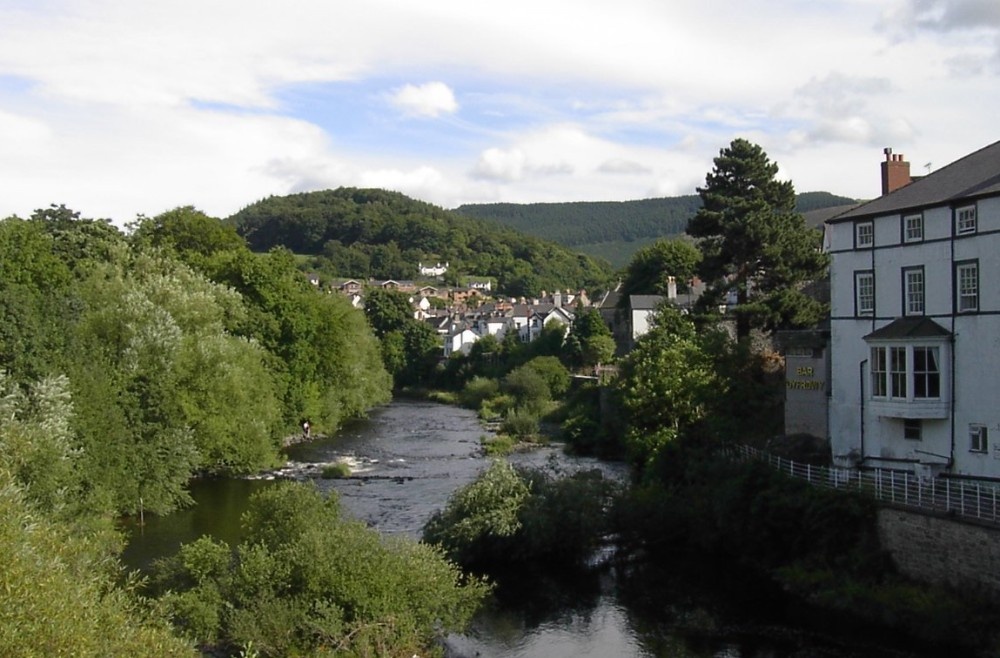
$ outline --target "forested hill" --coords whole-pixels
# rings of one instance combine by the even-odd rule
[[[493,220],[529,234],[605,258],[618,266],[624,266],[636,250],[656,239],[684,233],[688,220],[701,207],[700,198],[696,195],[617,202],[580,202],[517,204],[507,203],[462,205],[454,212],[471,217]],[[804,213],[811,210],[854,203],[855,200],[823,192],[810,192],[797,195],[797,210]]]
[[[445,282],[458,282],[463,275],[495,278],[501,291],[513,295],[533,295],[540,291],[566,288],[594,290],[603,289],[612,281],[611,264],[573,251],[564,246],[532,236],[496,222],[462,216],[399,193],[373,189],[343,188],[263,199],[228,218],[254,251],[264,251],[280,245],[298,254],[312,256],[315,268],[334,277],[415,279],[419,263],[450,263]]]

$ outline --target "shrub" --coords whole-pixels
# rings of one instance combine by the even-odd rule
[[[494,397],[499,393],[499,385],[496,380],[477,376],[470,380],[462,390],[459,399],[462,405],[468,408],[475,409],[479,409],[487,399]]]
[[[333,479],[346,478],[351,475],[351,470],[349,465],[343,462],[337,462],[335,463],[326,465],[322,468],[321,477],[325,479]]]
[[[537,437],[539,430],[539,418],[533,413],[525,409],[512,409],[506,415],[501,425],[501,432],[507,434],[520,440],[531,440]]]
[[[500,457],[510,454],[514,449],[516,445],[516,440],[512,437],[505,435],[500,435],[489,437],[484,435],[481,439],[481,443],[483,447],[485,454],[489,456]]]
[[[502,390],[506,393],[513,396],[519,406],[524,406],[530,404],[536,404],[550,400],[553,395],[546,380],[537,370],[523,365],[504,376]]]
[[[497,396],[483,401],[479,413],[480,419],[489,420],[505,416],[509,410],[515,406],[515,399],[511,396],[502,394]]]
[[[477,480],[455,493],[443,511],[434,515],[425,527],[424,541],[440,545],[452,559],[472,568],[490,569],[512,564],[524,564],[540,561],[582,561],[588,557],[607,529],[607,510],[618,488],[598,472],[576,474],[568,477],[555,477],[537,470],[517,470],[505,461],[497,460]]]
[[[465,579],[458,568],[445,559],[440,549],[403,539],[384,541],[377,533],[358,522],[343,520],[336,496],[326,499],[314,488],[301,483],[282,483],[255,493],[242,520],[246,538],[236,552],[233,569],[198,568],[190,561],[191,544],[157,568],[159,588],[173,590],[162,599],[177,621],[210,648],[253,647],[262,657],[298,655],[332,647],[338,655],[409,655],[430,645],[437,634],[462,630],[489,589],[481,581]],[[216,553],[203,547],[194,553],[210,556]],[[214,631],[207,627],[216,617],[219,621]],[[211,560],[197,560],[197,564],[212,564]]]

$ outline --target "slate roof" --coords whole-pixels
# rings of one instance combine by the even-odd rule
[[[960,200],[996,195],[1000,195],[1000,142],[995,142],[940,169],[920,178],[901,188],[830,219],[827,223],[837,223],[880,215],[893,214],[925,207],[944,205]]]
[[[629,295],[629,305],[632,310],[652,310],[658,307],[660,303],[664,300],[664,297],[660,295]]]
[[[876,330],[864,337],[865,340],[889,340],[946,337],[952,334],[930,318],[919,316],[910,316],[898,318],[886,326]]]

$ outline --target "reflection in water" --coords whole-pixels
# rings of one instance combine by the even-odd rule
[[[780,593],[739,573],[723,573],[717,565],[677,562],[668,569],[632,566],[610,566],[588,571],[532,570],[503,574],[493,602],[479,614],[469,634],[445,638],[445,651],[450,657],[562,657],[779,658],[879,656],[908,656],[886,647],[847,647],[827,637],[814,636],[791,629]],[[478,450],[483,429],[471,411],[424,402],[398,401],[374,411],[369,419],[352,423],[336,436],[289,448],[290,460],[317,464],[343,460],[352,465],[353,477],[346,479],[314,480],[321,490],[337,492],[346,511],[384,533],[418,537],[426,520],[444,504],[452,492],[474,479],[489,463]],[[270,484],[267,480],[212,480],[195,483],[191,490],[197,506],[165,517],[148,518],[146,528],[127,527],[131,537],[123,558],[129,568],[146,570],[154,558],[172,554],[180,544],[206,534],[231,542],[239,541],[239,521],[251,493]],[[566,471],[599,468],[615,478],[623,475],[622,467],[563,455],[556,447],[515,455],[512,461],[544,468],[555,467]]]

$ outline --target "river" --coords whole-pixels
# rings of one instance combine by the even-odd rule
[[[850,658],[875,655],[905,658],[921,655],[902,638],[888,638],[854,628],[844,637],[816,631],[815,620],[786,605],[780,593],[721,565],[683,563],[667,568],[609,567],[574,573],[516,573],[503,576],[493,601],[479,614],[468,633],[443,639],[447,657],[552,657],[588,656],[698,658]],[[336,491],[346,511],[384,533],[418,537],[424,523],[454,490],[473,480],[488,464],[479,447],[484,431],[472,411],[425,402],[399,400],[373,411],[369,419],[351,423],[335,436],[288,448],[292,473],[314,473],[325,463],[348,462],[353,477],[341,479],[314,479],[321,491]],[[201,481],[191,487],[196,506],[168,516],[148,518],[144,527],[132,527],[123,559],[127,567],[146,571],[154,559],[173,553],[180,544],[206,534],[231,542],[239,540],[239,519],[252,492],[271,483],[267,479]],[[557,446],[512,455],[515,463],[564,471],[599,468],[610,477],[624,477],[623,466],[563,455]]]

